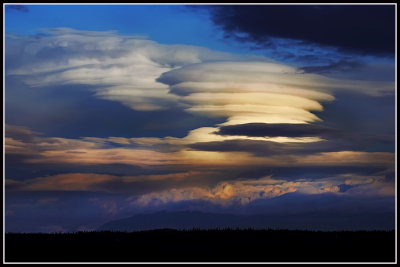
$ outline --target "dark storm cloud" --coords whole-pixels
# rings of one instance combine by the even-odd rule
[[[6,5],[6,10],[14,10],[24,12],[26,13],[29,12],[29,8],[27,6],[23,5]]]
[[[235,6],[210,6],[211,16],[214,23],[222,28],[227,37],[234,38],[240,41],[250,41],[255,43],[259,46],[269,47],[272,38],[281,38],[295,40],[305,43],[338,48],[344,51],[376,55],[393,55],[395,50],[395,5],[253,5],[249,6],[237,5]]]
[[[222,135],[235,135],[255,137],[276,137],[280,136],[291,137],[301,137],[318,136],[333,135],[338,133],[338,131],[334,129],[322,126],[307,124],[287,124],[283,123],[277,124],[255,123],[250,123],[246,124],[224,126],[220,127],[219,131],[215,133]]]

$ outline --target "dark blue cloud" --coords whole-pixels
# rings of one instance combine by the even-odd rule
[[[302,70],[307,73],[313,73],[324,74],[334,72],[343,72],[351,70],[358,68],[363,65],[363,63],[356,61],[339,60],[328,65],[312,66],[306,66],[299,69]]]
[[[256,137],[277,137],[281,136],[290,137],[299,137],[318,136],[333,135],[337,133],[337,130],[323,126],[307,124],[287,124],[283,123],[279,124],[253,123],[249,123],[247,124],[234,125],[224,126],[220,127],[219,131],[215,133],[222,135],[234,135]]]
[[[212,20],[224,31],[227,37],[235,38],[240,41],[249,41],[268,48],[271,44],[271,38],[281,38],[294,40],[309,44],[315,44],[328,47],[335,47],[343,51],[374,55],[394,55],[395,50],[395,5],[253,5],[249,6],[237,5],[210,6]]]
[[[288,181],[294,181],[299,179],[299,177],[307,177],[307,179],[315,180],[330,177],[351,173],[353,174],[370,176],[386,170],[386,167],[378,167],[365,164],[361,166],[303,166],[275,167],[267,166],[245,167],[233,169],[226,169],[226,172],[231,174],[234,179],[239,179],[243,177],[251,179],[268,176],[272,176],[273,179],[284,179]],[[387,179],[388,181],[392,174],[388,174]]]
[[[324,112],[320,113],[319,116],[327,127],[331,127],[342,131],[358,133],[364,133],[373,135],[384,134],[395,135],[395,96],[389,96],[375,97],[347,92],[340,92],[335,95],[335,101],[324,104]]]
[[[361,166],[301,166],[281,168],[274,168],[274,169],[264,173],[266,175],[272,175],[277,179],[284,177],[288,180],[295,180],[299,177],[306,177],[310,179],[319,179],[327,177],[332,176],[350,173],[354,174],[370,176],[370,175],[374,175],[380,172],[385,171],[386,167],[380,167],[372,166],[365,164]],[[254,172],[254,176],[262,174],[260,173]]]
[[[391,135],[373,136],[343,134],[342,136],[332,137],[328,140],[309,143],[292,142],[284,143],[279,143],[271,141],[251,140],[231,140],[208,142],[200,142],[188,145],[192,149],[205,151],[240,152],[248,152],[260,156],[267,156],[287,154],[288,155],[303,155],[322,152],[347,151],[363,151],[367,150],[370,151],[393,152],[395,137]]]

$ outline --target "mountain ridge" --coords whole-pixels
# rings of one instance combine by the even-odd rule
[[[375,213],[367,213],[363,212],[353,213],[309,212],[309,213],[285,215],[273,214],[258,214],[246,215],[215,213],[211,213],[196,211],[165,211],[137,214],[133,216],[111,221],[103,224],[96,229],[99,231],[125,231],[129,232],[134,231],[161,229],[223,229],[227,228],[234,229],[244,229],[248,228],[257,229],[279,229],[302,230],[337,231],[344,230],[390,230],[394,229],[394,213],[389,212]],[[393,216],[393,226],[390,222]]]

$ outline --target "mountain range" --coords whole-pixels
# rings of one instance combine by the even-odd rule
[[[170,228],[171,229],[223,229],[227,228],[234,229],[238,228],[243,229],[247,228],[258,229],[275,229],[308,230],[334,231],[347,230],[389,230],[394,229],[394,213],[384,212],[378,215],[369,213],[361,212],[351,214],[323,212],[306,213],[289,215],[269,214],[238,215],[232,214],[228,214],[208,213],[196,211],[176,211],[174,212],[164,211],[159,212],[138,214],[127,218],[111,221],[100,226],[97,230],[106,231],[135,231]]]

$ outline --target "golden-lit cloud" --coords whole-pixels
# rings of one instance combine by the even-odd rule
[[[85,191],[115,193],[130,193],[144,182],[151,183],[158,182],[164,184],[164,188],[170,183],[169,189],[150,189],[149,193],[139,191],[126,200],[135,206],[156,206],[183,201],[206,201],[224,206],[235,204],[245,205],[260,199],[268,199],[295,192],[305,195],[331,193],[339,195],[364,196],[393,196],[395,192],[393,184],[385,180],[383,176],[372,175],[363,176],[350,173],[331,177],[316,179],[310,179],[306,177],[299,177],[295,179],[287,180],[283,178],[277,179],[267,176],[262,178],[227,180],[223,180],[212,186],[198,185],[186,186],[187,182],[217,174],[212,171],[188,171],[177,173],[144,175],[130,176],[118,176],[106,174],[82,173],[70,173],[39,177],[21,181],[6,179],[6,190],[11,191]],[[39,204],[43,205],[59,200],[53,198],[40,200]],[[342,184],[351,188],[343,192],[339,189]],[[103,203],[105,209],[114,208],[107,203]]]
[[[393,83],[344,80],[330,78],[319,75],[300,72],[294,67],[273,62],[260,61],[230,61],[206,62],[184,66],[162,74],[158,81],[169,85],[172,93],[182,96],[181,101],[189,105],[185,110],[197,115],[226,118],[226,122],[220,125],[230,125],[250,123],[309,123],[321,120],[312,111],[324,111],[321,102],[334,100],[333,93],[338,90],[346,90],[378,95],[393,93]],[[378,83],[380,91],[375,90]]]
[[[361,177],[351,174],[344,174],[346,175],[324,178],[315,180],[311,179],[297,179],[293,181],[277,180],[270,177],[266,177],[258,179],[244,179],[223,181],[212,187],[194,187],[174,188],[167,190],[142,195],[138,197],[132,197],[128,199],[132,205],[145,206],[153,206],[164,205],[170,203],[184,201],[196,201],[200,200],[223,205],[239,204],[246,205],[256,200],[274,198],[286,194],[296,192],[304,195],[329,193],[338,195],[387,196],[394,196],[394,185],[384,181],[380,178],[374,177],[366,177],[358,182],[357,186],[345,192],[340,192],[340,186],[347,182],[349,177],[356,179]]]
[[[110,175],[102,174],[93,174],[75,173],[73,174],[61,174],[53,176],[44,177],[40,177],[28,180],[25,181],[22,190],[27,191],[86,191],[91,190],[95,191],[96,184],[100,184],[111,180],[116,177]]]
[[[317,137],[287,137],[283,136],[273,137],[254,137],[242,135],[237,135],[233,136],[216,134],[220,128],[216,127],[202,127],[190,131],[186,137],[180,138],[171,137],[157,138],[146,138],[148,137],[130,138],[131,142],[135,143],[142,146],[147,146],[149,147],[164,144],[179,146],[187,145],[202,142],[220,142],[228,140],[247,140],[266,141],[270,141],[280,143],[288,143],[292,142],[299,143],[305,143],[323,141],[324,139]]]
[[[227,118],[227,122],[221,125],[228,125],[244,123],[307,123],[321,120],[310,111],[322,111],[323,107],[318,101],[329,101],[334,99],[329,91],[322,91],[314,87],[310,88],[310,76],[300,73],[294,68],[286,65],[268,62],[245,61],[229,62],[222,62],[204,63],[186,66],[162,74],[158,80],[171,86],[171,93],[184,94],[181,100],[190,106],[185,110],[197,115]]]
[[[385,166],[389,167],[393,165],[395,161],[395,157],[394,153],[386,152],[372,152],[350,151],[339,151],[337,152],[327,152],[309,155],[303,156],[299,159],[298,163],[305,165],[342,165],[344,166],[349,165],[368,164],[378,166]]]
[[[339,191],[339,188],[328,181],[312,181],[302,180],[294,182],[290,182],[279,180],[274,180],[269,177],[265,177],[260,179],[249,179],[229,181],[224,181],[211,188],[201,187],[175,188],[168,190],[146,194],[136,198],[131,198],[133,205],[145,206],[150,205],[162,205],[166,203],[193,200],[203,200],[224,205],[229,205],[234,203],[238,203],[244,205],[259,199],[265,199],[277,197],[288,193],[299,192],[305,194],[335,193]]]
[[[206,171],[202,172],[196,171],[188,171],[185,172],[162,174],[141,175],[133,176],[119,176],[106,174],[86,173],[69,173],[32,178],[22,181],[18,181],[10,179],[6,179],[5,185],[8,190],[13,191],[91,191],[115,193],[122,192],[129,192],[131,187],[135,187],[136,183],[147,182],[177,182],[195,177],[210,175],[214,172]],[[44,204],[53,200],[42,200],[39,204]],[[109,185],[114,185],[113,187]],[[120,185],[119,187],[115,185]]]
[[[5,150],[7,154],[27,154],[29,155],[35,153],[35,152],[32,148],[31,149],[29,144],[19,140],[15,140],[15,139],[9,137],[5,137],[5,141],[4,139],[5,145]]]
[[[30,156],[25,161],[31,163],[50,163],[83,165],[104,164],[112,164],[117,163],[142,166],[158,166],[179,165],[204,166],[269,166],[273,167],[298,166],[352,166],[363,165],[391,167],[394,163],[394,153],[383,152],[342,151],[318,153],[303,155],[272,155],[268,157],[255,155],[249,152],[231,152],[191,150],[184,145],[205,141],[221,141],[238,139],[242,138],[247,139],[289,142],[294,140],[287,140],[283,137],[266,138],[239,136],[223,137],[212,132],[217,129],[212,127],[205,127],[191,131],[189,135],[183,138],[167,138],[163,139],[151,138],[133,138],[129,139],[119,138],[93,138],[73,139],[36,136],[32,134],[26,141],[18,140],[6,136],[5,143],[5,153]],[[164,144],[178,145],[177,151],[167,152],[157,151],[157,144]],[[297,142],[315,142],[319,139],[297,138]],[[120,147],[107,146],[106,142],[117,142]],[[132,143],[139,143],[141,147],[131,147]]]

